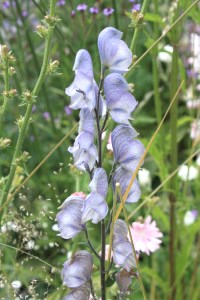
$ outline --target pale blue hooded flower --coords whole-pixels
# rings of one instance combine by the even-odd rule
[[[129,171],[122,167],[119,167],[115,172],[113,175],[112,181],[113,183],[113,189],[115,190],[116,183],[119,183],[122,196],[123,197],[131,180],[133,173],[130,171]],[[140,187],[137,180],[135,179],[131,187],[131,189],[126,200],[126,203],[134,203],[138,201],[140,199],[141,193]],[[119,201],[120,201],[119,195],[118,197]]]
[[[75,78],[73,82],[65,91],[66,94],[71,97],[71,101],[70,108],[75,109],[80,109],[86,106],[91,111],[94,109],[95,105],[95,88],[93,71],[92,62],[90,55],[87,50],[82,49],[77,52],[77,53],[73,69],[75,72]]]
[[[138,103],[129,91],[129,86],[125,79],[121,74],[115,73],[111,73],[105,78],[104,83],[104,90],[106,101],[107,107],[110,113],[112,118],[115,122],[129,125],[130,124],[128,120],[131,119],[131,114],[134,110]]]
[[[134,258],[131,244],[128,239],[127,234],[128,234],[128,230],[125,221],[118,219],[115,223],[114,227],[113,238],[112,248],[113,250],[113,257],[115,264],[119,265],[125,269],[129,272],[132,268],[136,267],[135,259]]]
[[[88,108],[84,107],[80,112],[79,134],[76,138],[73,147],[68,147],[68,151],[73,154],[74,162],[74,164],[78,169],[83,170],[87,170],[91,171],[93,168],[95,163],[98,158],[98,155],[96,147],[94,144],[94,129],[95,131],[94,122],[94,118],[93,114]]]
[[[114,156],[115,162],[120,164],[120,166],[121,166],[129,171],[135,171],[140,159],[142,156],[144,152],[144,147],[142,143],[138,140],[134,140],[134,138],[138,135],[136,131],[130,126],[124,125],[118,125],[113,131],[111,135],[111,138]]]
[[[80,197],[72,195],[68,197],[60,207],[61,211],[57,214],[56,219],[60,233],[58,235],[65,239],[69,239],[74,237],[75,236],[84,229],[84,225],[81,222],[82,216],[82,212],[83,204],[84,200]]]
[[[95,224],[104,219],[108,212],[108,206],[105,199],[107,194],[108,188],[107,176],[105,171],[101,168],[97,168],[94,172],[93,178],[89,185],[92,191],[85,200],[84,202],[82,218],[82,223],[86,223],[89,219],[90,220]]]
[[[72,257],[72,258],[64,263],[62,272],[63,284],[69,287],[70,288],[75,288],[79,287],[89,281],[91,277],[93,261],[92,255],[87,251],[83,250],[76,252]]]
[[[120,293],[124,295],[125,294],[126,294],[132,282],[131,276],[132,278],[133,276],[132,272],[128,272],[124,269],[123,269],[121,270],[117,273],[115,277],[116,279],[117,284],[120,290]]]
[[[71,289],[70,293],[62,299],[65,300],[89,300],[90,298],[90,291],[89,284],[87,283],[80,286],[81,287]]]
[[[130,50],[124,41],[121,40],[122,35],[123,33],[112,27],[108,27],[101,31],[99,35],[98,40],[98,47],[102,66],[108,68],[111,72],[115,72],[123,74],[127,72],[129,67],[132,62],[132,54]]]

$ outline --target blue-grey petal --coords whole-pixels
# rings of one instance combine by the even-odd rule
[[[96,192],[103,196],[105,198],[107,194],[108,188],[108,184],[107,175],[104,169],[102,168],[97,168],[96,170],[95,168],[94,174],[92,180],[89,185],[92,191],[92,192]]]

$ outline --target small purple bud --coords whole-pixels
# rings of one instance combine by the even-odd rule
[[[34,104],[32,108],[32,113],[35,113],[37,109],[36,105]]]
[[[62,274],[63,280],[63,284],[69,287],[70,288],[75,288],[79,287],[89,281],[91,277],[93,261],[92,255],[87,251],[83,250],[75,253],[70,260],[66,261],[63,266]]]
[[[75,10],[72,10],[71,13],[71,17],[74,18],[76,14]]]
[[[77,6],[77,10],[82,12],[86,10],[87,9],[87,5],[83,3],[84,4],[80,4]]]
[[[97,7],[92,7],[89,9],[90,13],[95,15],[99,13],[99,11]]]
[[[64,110],[66,114],[67,115],[71,115],[72,114],[72,110],[69,106],[66,106],[65,105]]]
[[[132,10],[139,11],[140,11],[141,7],[141,4],[134,4],[132,8]]]
[[[10,7],[10,2],[8,1],[3,1],[2,6],[5,10],[6,9]]]
[[[28,12],[25,10],[23,12],[22,10],[22,15],[25,19],[26,18],[28,17]]]
[[[44,119],[48,121],[49,119],[50,121],[50,113],[49,112],[45,112],[41,115],[43,115]]]
[[[57,2],[57,6],[61,6],[60,7],[65,5],[66,4],[65,0],[60,0]]]
[[[104,10],[103,8],[103,13],[105,16],[109,16],[113,14],[114,10],[113,8],[105,8]]]

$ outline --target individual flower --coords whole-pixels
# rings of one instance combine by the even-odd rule
[[[112,27],[107,27],[99,34],[98,41],[98,47],[102,66],[106,68],[109,68],[110,72],[115,72],[123,74],[127,72],[129,67],[132,62],[132,54],[130,50],[124,41],[121,40],[122,34],[122,32],[121,32],[116,29]]]
[[[190,136],[190,138],[193,140],[199,140],[200,138],[200,118],[199,120],[197,119],[195,120],[191,123]]]
[[[89,300],[90,298],[90,291],[89,284],[87,283],[80,286],[81,287],[71,289],[70,293],[62,299],[65,300]]]
[[[145,187],[149,189],[151,186],[151,175],[150,171],[144,168],[143,168],[139,170],[138,173],[138,180],[141,186]]]
[[[109,16],[113,14],[114,10],[114,9],[110,7],[111,8],[105,8],[103,9],[103,13],[104,15],[109,17]]]
[[[69,106],[66,106],[65,105],[64,110],[66,114],[67,115],[71,115],[72,114],[72,110]]]
[[[139,11],[140,11],[141,7],[141,4],[133,4],[132,10]]]
[[[199,170],[196,167],[192,166],[183,165],[179,168],[178,175],[183,181],[193,180],[197,178],[199,174]]]
[[[5,1],[3,1],[2,6],[5,10],[6,9],[10,7],[10,2],[7,0]]]
[[[138,103],[129,91],[129,86],[125,79],[121,74],[115,73],[111,73],[105,78],[104,83],[104,90],[106,101],[107,107],[110,113],[113,120],[118,123],[129,124],[130,124],[128,120],[131,119],[131,114],[134,110],[136,107]]]
[[[44,119],[48,121],[49,119],[50,121],[50,113],[48,112],[44,112],[42,115]]]
[[[74,65],[73,67],[73,71],[75,71],[75,78],[73,82],[65,91],[66,94],[71,97],[71,101],[70,108],[75,109],[80,109],[86,106],[90,109],[90,111],[94,109],[95,105],[95,89],[93,75],[93,70],[92,61],[90,55],[86,50],[82,49],[77,52]]]
[[[65,0],[58,0],[57,2],[57,6],[60,6],[61,7],[65,5],[66,4]]]
[[[124,269],[123,269],[117,273],[115,277],[116,277],[116,281],[118,286],[120,290],[120,293],[124,295],[126,294],[132,282],[132,281],[131,277],[133,276],[132,272],[128,272]]]
[[[22,285],[21,281],[17,280],[15,280],[11,282],[11,285],[14,290],[19,290],[22,286]]]
[[[76,138],[73,147],[68,147],[68,151],[73,154],[74,162],[75,165],[78,169],[83,170],[91,171],[93,168],[95,163],[98,158],[98,155],[97,150],[94,144],[94,129],[95,131],[94,122],[94,117],[93,115],[88,108],[84,107],[86,108],[81,109],[80,113],[79,134]]]
[[[89,9],[90,13],[95,15],[99,13],[99,11],[97,7],[92,7]]]
[[[165,63],[171,63],[172,61],[172,59],[173,47],[169,45],[165,45],[167,46],[164,46],[163,50],[162,48],[161,50],[158,54],[158,60]]]
[[[116,264],[125,269],[129,272],[132,268],[136,266],[135,260],[133,254],[132,246],[127,237],[128,231],[125,221],[118,219],[115,223],[114,227],[113,238],[112,248],[113,250],[113,259],[115,263]]]
[[[67,198],[61,206],[61,211],[57,214],[56,219],[60,233],[58,235],[65,239],[69,239],[74,237],[75,236],[84,229],[84,225],[81,223],[82,215],[83,201],[85,200],[79,196],[71,195],[71,196]]]
[[[86,223],[89,219],[90,220],[95,224],[104,219],[108,212],[108,206],[105,200],[107,194],[108,186],[107,177],[106,173],[103,168],[96,168],[94,172],[93,178],[89,185],[92,191],[87,197],[84,202],[83,208],[82,219],[82,223]]]
[[[92,255],[87,251],[83,250],[82,250],[75,253],[70,260],[66,261],[63,266],[62,274],[63,280],[63,284],[69,287],[70,288],[75,288],[79,287],[89,281],[91,277],[93,261]]]
[[[130,171],[129,171],[122,167],[120,167],[114,172],[112,181],[113,185],[113,189],[115,190],[117,182],[119,184],[121,193],[123,197],[127,189],[132,177],[133,173]],[[140,187],[136,179],[135,179],[131,187],[130,191],[126,200],[126,203],[134,203],[138,201],[140,199],[141,193]],[[118,199],[120,202],[120,198],[118,194]]]
[[[83,3],[81,5],[80,3],[77,7],[78,12],[79,11],[83,11],[87,10],[87,5]]]
[[[196,99],[192,100],[188,100],[186,103],[186,105],[188,109],[199,109],[200,107],[200,99]]]
[[[194,223],[196,219],[198,216],[198,211],[194,209],[192,210],[190,210],[186,212],[184,216],[184,220],[183,220],[185,225],[188,226]]]
[[[131,226],[130,227],[131,233],[136,251],[140,251],[145,253],[150,256],[150,252],[154,252],[160,248],[160,245],[162,241],[159,239],[163,237],[163,235],[159,229],[156,225],[156,221],[152,221],[152,217],[151,216],[147,216],[147,217],[142,224],[142,222],[133,222]]]
[[[76,13],[75,10],[72,10],[71,12],[71,16],[72,18],[75,17]]]
[[[124,168],[130,171],[135,171],[138,165],[138,163],[142,156],[144,152],[144,147],[142,143],[138,140],[135,140],[135,136],[136,138],[138,134],[131,126],[124,125],[120,125],[115,128],[111,134],[111,138],[112,142],[114,158],[116,163],[118,163]]]

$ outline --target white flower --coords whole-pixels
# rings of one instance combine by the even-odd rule
[[[187,211],[184,216],[184,224],[187,226],[193,224],[196,219],[198,215],[198,211],[196,210],[190,210],[192,211]]]
[[[200,155],[199,155],[196,160],[197,165],[200,166]]]
[[[148,187],[148,189],[151,185],[151,176],[150,171],[144,168],[143,168],[139,170],[138,175],[138,180],[141,186],[146,187]]]
[[[164,46],[163,50],[160,51],[158,55],[158,60],[160,60],[162,62],[166,63],[170,63],[172,60],[172,54],[173,50],[172,46],[168,45],[167,45],[165,46]]]
[[[184,181],[196,179],[199,173],[199,171],[196,167],[192,166],[182,165],[179,170],[178,172],[178,176]]]
[[[17,280],[14,280],[11,284],[11,287],[12,285],[13,289],[18,290],[22,287],[22,285],[21,281]]]
[[[194,120],[191,124],[190,134],[190,138],[194,140],[196,140],[200,139],[200,120]]]

